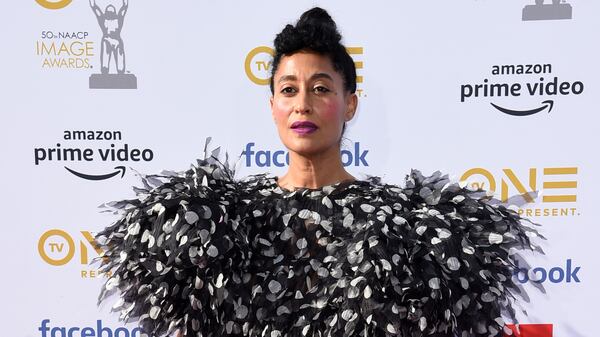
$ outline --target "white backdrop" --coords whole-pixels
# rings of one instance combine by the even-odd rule
[[[98,255],[87,239],[115,219],[96,207],[105,202],[134,196],[131,186],[140,184],[134,172],[156,173],[163,169],[184,170],[201,154],[208,135],[234,158],[247,148],[253,150],[242,156],[238,177],[257,172],[285,173],[272,159],[282,160],[276,151],[283,151],[270,114],[268,86],[255,83],[268,76],[268,48],[277,32],[314,4],[322,6],[334,17],[358,66],[360,106],[343,142],[349,171],[356,176],[381,175],[386,182],[400,184],[411,167],[430,175],[435,169],[506,196],[538,189],[542,195],[522,208],[544,228],[546,256],[533,259],[530,276],[544,284],[546,294],[533,292],[524,317],[522,337],[593,337],[600,274],[595,250],[599,233],[594,215],[600,165],[597,148],[600,141],[596,100],[600,91],[598,1],[570,1],[557,5],[533,6],[534,0],[422,1],[259,1],[130,1],[120,27],[126,56],[124,76],[108,78],[109,85],[130,85],[135,78],[136,89],[90,89],[90,76],[100,73],[102,30],[87,0],[28,0],[5,3],[4,19],[0,21],[2,78],[0,82],[2,199],[5,233],[1,246],[4,263],[1,281],[5,301],[0,306],[4,336],[50,337],[139,336],[133,325],[120,324],[107,306],[96,307],[96,299],[103,276],[86,264]],[[122,0],[96,0],[103,14],[110,2],[118,13],[122,6]],[[87,159],[63,158],[67,154],[87,149]],[[92,137],[81,138],[79,131],[92,131]],[[525,273],[517,277],[528,284]]]

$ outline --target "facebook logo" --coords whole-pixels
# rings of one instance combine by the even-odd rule
[[[121,327],[114,329],[104,326],[101,320],[97,320],[95,326],[79,327],[50,326],[50,319],[43,319],[38,329],[40,332],[40,337],[147,337],[147,335],[141,332],[139,328],[135,328],[131,330]]]
[[[537,283],[551,282],[552,283],[580,283],[579,273],[581,269],[581,266],[574,266],[571,259],[567,259],[564,266],[557,266],[550,268],[537,267],[529,269],[521,268],[517,268],[514,272],[514,277],[521,283],[525,283],[529,281]]]
[[[250,167],[254,166],[259,167],[283,167],[289,165],[289,152],[281,150],[266,150],[256,149],[254,142],[248,142],[241,156],[245,158],[245,166]],[[341,158],[344,166],[369,166],[367,159],[368,150],[361,149],[361,144],[355,141],[352,150],[341,150]]]

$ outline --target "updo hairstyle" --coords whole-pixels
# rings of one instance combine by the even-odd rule
[[[303,50],[309,50],[319,54],[328,56],[331,60],[333,67],[342,77],[344,81],[344,88],[351,93],[355,93],[356,89],[356,70],[354,62],[344,46],[340,43],[342,35],[338,32],[336,24],[328,13],[323,8],[315,7],[302,14],[295,26],[288,24],[276,37],[274,41],[275,53],[272,64],[271,73],[270,88],[273,95],[274,91],[274,76],[277,70],[282,57]]]

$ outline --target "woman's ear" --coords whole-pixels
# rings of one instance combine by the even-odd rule
[[[269,100],[271,110],[272,114],[273,120],[275,120],[275,117],[273,109],[273,105],[274,101],[273,103],[274,98],[272,95]]]
[[[346,121],[350,121],[354,116],[356,112],[358,103],[358,96],[354,93],[350,93],[348,98],[347,99],[347,107],[345,115],[345,119]]]

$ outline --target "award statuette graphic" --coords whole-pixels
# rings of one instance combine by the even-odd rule
[[[535,0],[535,5],[528,5],[523,8],[522,15],[522,21],[547,20],[559,20],[572,19],[572,6],[564,1],[561,4],[561,0],[552,0],[552,4],[544,4],[545,0]]]
[[[101,53],[100,57],[101,65],[101,74],[92,74],[89,79],[89,89],[137,89],[137,79],[135,75],[126,72],[124,45],[121,35],[121,31],[123,26],[124,17],[127,11],[128,5],[128,0],[122,0],[122,4],[118,12],[112,4],[107,5],[103,12],[96,3],[96,0],[89,0],[92,9],[97,19],[103,34],[101,44]],[[113,59],[116,66],[116,73],[110,73],[110,66]]]

